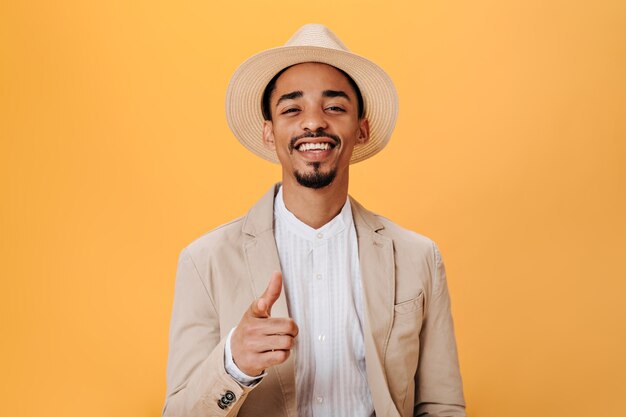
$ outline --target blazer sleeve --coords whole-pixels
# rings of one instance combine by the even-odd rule
[[[434,271],[430,297],[425,306],[426,310],[420,336],[420,353],[419,364],[415,378],[416,391],[415,396],[414,416],[461,417],[466,416],[464,399],[452,318],[444,265],[437,247],[433,244],[435,266]]]
[[[163,413],[163,417],[181,417],[236,416],[247,395],[254,388],[241,385],[228,374],[224,367],[224,345],[226,338],[221,339],[219,317],[210,294],[202,280],[195,263],[188,251],[184,249],[180,256],[177,269],[174,300],[170,327],[166,398]],[[224,398],[220,408],[218,402]]]

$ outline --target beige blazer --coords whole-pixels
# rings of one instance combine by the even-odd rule
[[[170,333],[170,347],[167,372],[167,395],[163,415],[169,417],[232,416],[297,417],[294,355],[281,365],[270,368],[266,377],[253,388],[242,386],[228,375],[224,368],[224,341],[229,331],[236,326],[245,310],[265,290],[272,272],[281,269],[273,232],[273,201],[278,186],[274,186],[245,216],[205,234],[182,251],[178,266]],[[364,337],[367,377],[377,417],[439,416],[465,416],[464,402],[444,267],[436,245],[427,238],[401,228],[388,220],[373,214],[351,199],[352,208],[358,241],[365,314]],[[288,312],[284,291],[272,308],[272,317],[288,317]],[[229,394],[221,407],[217,404],[229,390]]]

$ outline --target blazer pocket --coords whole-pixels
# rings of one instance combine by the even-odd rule
[[[420,345],[420,334],[423,316],[423,292],[419,292],[418,296],[394,305],[394,319],[389,341],[385,356],[385,369],[388,376],[388,382],[393,401],[399,409],[403,409],[406,398],[413,402],[413,393],[415,388],[414,381],[419,359]]]
[[[395,316],[399,316],[407,314],[414,312],[423,308],[423,292],[419,292],[421,293],[416,297],[399,303],[394,305]]]

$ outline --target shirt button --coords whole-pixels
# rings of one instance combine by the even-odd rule
[[[320,396],[318,396],[317,398],[316,396],[316,401],[318,404],[322,404],[324,400],[324,398]]]
[[[318,340],[322,342],[324,342],[326,337],[324,334],[320,334],[318,337]]]
[[[317,274],[316,276],[317,280],[321,280],[322,278],[322,274]]]
[[[318,239],[322,239],[324,235],[323,233],[318,233],[317,236]]]

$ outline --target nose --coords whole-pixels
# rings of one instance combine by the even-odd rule
[[[314,108],[316,109],[308,109],[303,112],[301,119],[301,128],[306,131],[312,131],[314,132],[318,130],[325,129],[328,127],[323,111],[320,109]]]

